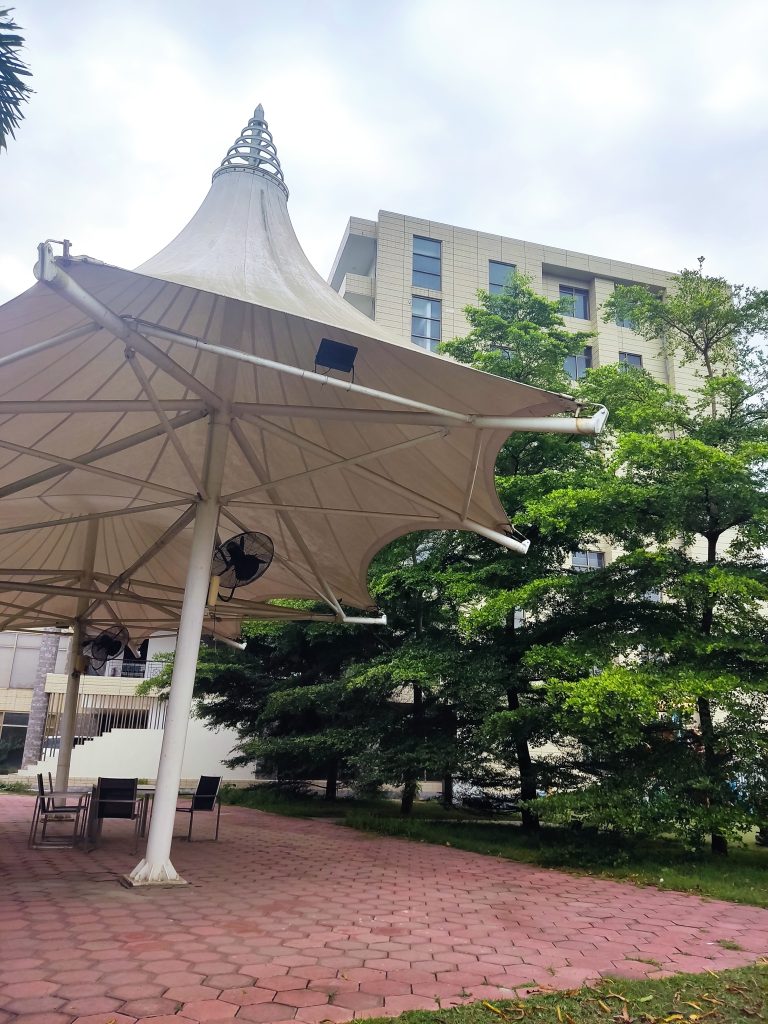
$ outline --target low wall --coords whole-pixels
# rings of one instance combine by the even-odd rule
[[[72,753],[70,772],[70,780],[93,780],[101,776],[139,778],[155,781],[163,735],[162,729],[115,729],[75,747]],[[253,771],[248,768],[229,769],[221,762],[229,757],[237,741],[237,735],[233,730],[223,729],[214,732],[198,720],[192,719],[189,723],[182,772],[183,780],[196,780],[201,775],[221,775],[226,782],[253,781]],[[54,754],[20,771],[17,778],[34,777],[38,772],[55,774],[58,756]]]

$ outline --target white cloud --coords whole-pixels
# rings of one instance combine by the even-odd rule
[[[136,0],[130,5],[82,0],[73,8],[52,0],[16,1],[16,18],[25,26],[35,91],[17,139],[0,159],[5,200],[0,251],[0,297],[8,297],[30,283],[37,241],[68,235],[78,250],[126,266],[136,265],[165,244],[187,221],[205,194],[213,170],[259,100],[264,103],[291,192],[291,211],[300,240],[322,274],[327,272],[349,215],[374,216],[380,207],[648,264],[678,268],[705,251],[718,270],[740,280],[766,284],[768,269],[763,183],[767,176],[768,75],[763,55],[768,6],[756,0],[621,4],[604,0],[527,4],[498,0],[346,0],[262,2],[231,0],[214,16],[203,0]]]

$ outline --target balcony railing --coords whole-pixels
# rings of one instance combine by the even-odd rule
[[[142,662],[124,661],[120,659],[107,662],[103,675],[113,678],[118,677],[136,679],[147,679],[158,676],[167,662],[153,660]]]

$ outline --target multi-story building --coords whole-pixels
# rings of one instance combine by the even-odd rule
[[[661,270],[380,210],[377,221],[351,217],[328,280],[345,299],[379,323],[411,339],[413,343],[434,351],[440,341],[467,334],[469,328],[462,309],[476,303],[478,289],[500,292],[510,272],[516,269],[530,278],[535,289],[548,298],[563,302],[566,326],[573,331],[591,330],[596,335],[581,356],[569,359],[565,367],[573,378],[581,377],[588,367],[618,362],[640,365],[684,394],[696,385],[691,370],[659,352],[658,346],[644,341],[627,322],[602,322],[602,307],[616,285],[641,284],[662,291],[669,287],[670,273]]]
[[[377,322],[411,339],[412,343],[433,351],[441,341],[463,336],[470,330],[463,309],[477,303],[477,291],[501,292],[510,273],[516,270],[529,278],[537,292],[562,304],[566,328],[572,331],[590,331],[595,335],[580,355],[566,359],[565,370],[576,380],[590,368],[619,362],[642,367],[684,395],[698,385],[693,371],[636,333],[629,322],[603,321],[602,307],[617,285],[641,284],[663,293],[669,287],[671,274],[666,271],[394,213],[380,210],[376,221],[353,217],[349,221],[329,277],[330,284],[349,302]],[[602,567],[613,555],[607,545],[605,549],[573,552],[572,567],[582,571]]]

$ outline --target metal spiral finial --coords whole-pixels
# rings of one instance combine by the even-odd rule
[[[214,171],[213,180],[220,174],[235,171],[248,171],[260,174],[275,182],[288,198],[288,191],[272,137],[265,119],[263,107],[260,103],[255,110],[253,116],[236,141],[229,149],[220,166]]]

